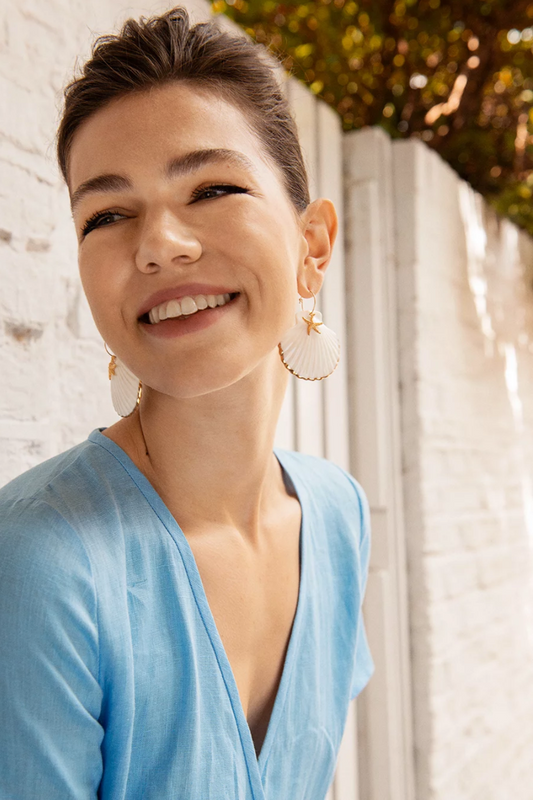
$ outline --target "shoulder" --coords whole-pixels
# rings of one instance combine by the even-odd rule
[[[275,448],[275,453],[292,478],[301,483],[314,503],[321,507],[326,515],[337,517],[346,517],[352,520],[357,516],[361,529],[361,537],[368,532],[369,511],[367,497],[360,483],[346,470],[335,463],[324,458],[294,451]]]
[[[21,513],[24,508],[40,500],[46,501],[60,485],[64,487],[69,481],[75,483],[81,469],[86,468],[89,457],[89,449],[93,446],[86,440],[57,455],[46,460],[19,475],[0,488],[0,508],[3,515],[10,512]]]
[[[9,482],[0,489],[0,561],[9,562],[14,569],[18,559],[23,569],[33,569],[39,563],[41,569],[54,568],[57,575],[74,562],[87,564],[88,557],[75,520],[83,519],[84,514],[98,508],[97,487],[102,481],[102,471],[98,462],[98,450],[89,441],[84,441],[28,470]]]

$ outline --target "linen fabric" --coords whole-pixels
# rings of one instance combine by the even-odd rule
[[[302,508],[300,539],[300,582],[298,603],[282,676],[266,736],[258,759],[234,678],[188,541],[159,495],[126,453],[97,428],[81,443],[18,476],[0,490],[0,703],[3,719],[0,728],[0,798],[82,800],[323,800],[332,781],[350,702],[364,688],[374,671],[361,609],[368,571],[370,536],[368,505],[362,488],[350,474],[327,460],[277,448],[273,449],[287,485],[293,485]]]

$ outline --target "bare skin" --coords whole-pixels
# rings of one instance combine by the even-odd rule
[[[298,557],[301,509],[273,453],[275,431],[289,376],[280,359],[276,344],[293,324],[298,297],[319,293],[339,226],[333,202],[321,197],[297,215],[276,166],[270,163],[258,138],[249,130],[242,112],[206,90],[175,84],[113,101],[85,122],[75,134],[69,162],[70,196],[86,182],[109,172],[127,178],[130,186],[86,193],[72,209],[79,243],[79,271],[95,322],[105,342],[143,383],[142,400],[136,411],[103,432],[123,449],[152,484],[177,521],[191,546],[213,615],[229,660],[258,754],[267,729],[282,672],[297,604],[300,574]],[[228,286],[239,295],[233,306],[208,327],[173,338],[155,337],[139,319],[139,310],[154,292],[189,282]],[[210,162],[189,173],[167,178],[164,171],[169,161],[193,150],[223,148],[246,155],[254,168]],[[246,188],[246,192],[192,196],[193,191],[208,184],[229,184]],[[82,231],[88,219],[98,212],[109,212],[85,236]]]

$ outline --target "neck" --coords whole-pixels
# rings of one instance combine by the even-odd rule
[[[134,414],[106,430],[106,434],[120,444],[152,484],[181,526],[192,534],[208,527],[231,527],[253,544],[257,544],[277,502],[286,494],[281,468],[272,452],[277,423],[287,384],[288,374],[277,357],[267,361],[251,374],[229,387],[197,397],[183,399],[161,394],[149,387],[143,388],[142,399]]]

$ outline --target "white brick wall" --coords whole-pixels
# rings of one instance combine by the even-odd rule
[[[54,140],[64,86],[72,75],[76,59],[85,60],[95,35],[116,29],[126,17],[161,12],[169,5],[158,2],[126,5],[122,0],[94,0],[87,2],[64,0],[3,0],[0,7],[0,362],[2,369],[0,404],[0,486],[28,468],[86,438],[93,427],[109,425],[118,419],[112,408],[107,373],[108,357],[95,327],[78,279],[76,243],[66,192],[55,163]],[[209,4],[203,0],[185,0],[194,22],[209,17]]]
[[[500,218],[429,148],[413,140],[394,144],[403,442],[413,670],[417,800],[533,800],[533,240]]]

